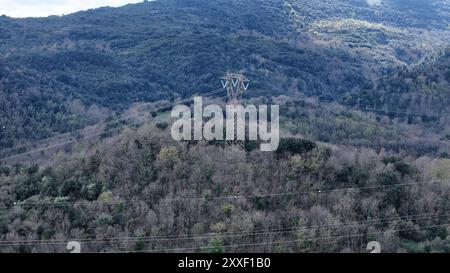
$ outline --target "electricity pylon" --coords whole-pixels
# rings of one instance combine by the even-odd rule
[[[233,73],[227,72],[227,73],[222,79],[222,83],[223,87],[227,89],[228,101],[229,104],[234,105],[239,105],[242,101],[242,94],[247,90],[249,85],[249,80],[241,73],[237,73],[239,74]]]
[[[233,73],[227,72],[225,76],[221,79],[222,85],[227,91],[228,101],[228,105],[234,106],[238,106],[242,104],[242,96],[244,92],[248,89],[249,84],[249,80],[241,73]],[[245,147],[244,140],[238,140],[237,133],[237,118],[235,114],[234,119],[234,133],[233,140],[227,140],[225,143],[225,149],[232,152],[245,152]]]

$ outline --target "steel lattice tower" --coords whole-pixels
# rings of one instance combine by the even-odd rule
[[[221,80],[223,86],[227,91],[228,101],[228,105],[237,106],[242,104],[242,96],[244,92],[248,89],[249,84],[249,80],[241,73],[233,73],[227,72],[225,76]],[[237,118],[238,117],[234,116],[234,135],[233,140],[229,140],[225,142],[225,149],[234,152],[245,152],[245,148],[244,141],[237,139]]]

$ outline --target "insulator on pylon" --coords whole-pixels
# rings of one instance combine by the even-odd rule
[[[222,78],[221,82],[224,89],[225,88],[228,86],[228,81],[224,81]]]

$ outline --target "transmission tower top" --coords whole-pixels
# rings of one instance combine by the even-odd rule
[[[241,73],[233,73],[227,72],[226,74],[221,80],[223,87],[227,89],[228,100],[230,104],[234,104],[235,105],[239,104],[242,99],[242,94],[248,89],[249,83],[250,81]]]

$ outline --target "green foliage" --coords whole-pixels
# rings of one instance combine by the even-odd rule
[[[412,166],[404,162],[401,158],[397,157],[393,156],[395,157],[386,157],[382,159],[383,163],[387,165],[389,164],[393,164],[396,171],[400,173],[402,175],[412,175],[416,173],[416,169]]]
[[[64,181],[62,186],[60,190],[60,196],[69,196],[76,199],[77,198],[80,196],[80,193],[82,189],[82,185],[79,180],[71,178]]]
[[[84,184],[81,190],[81,194],[82,198],[87,200],[92,201],[97,200],[100,195],[102,192],[102,188],[103,188],[101,183],[97,181],[98,182],[92,182],[88,184]]]
[[[167,129],[169,125],[168,123],[157,123],[156,126],[158,129],[163,130]]]
[[[222,207],[223,213],[228,217],[230,217],[234,211],[235,208],[234,205],[230,204],[224,204]]]
[[[224,251],[223,244],[222,240],[215,238],[214,238],[210,240],[208,248],[208,252],[211,253],[223,253]]]
[[[318,146],[313,142],[308,140],[289,138],[281,139],[280,142],[279,146],[276,152],[278,156],[279,155],[288,154],[294,155],[297,154],[301,155],[309,152],[316,148]]]
[[[134,250],[137,251],[141,251],[145,249],[145,242],[143,238],[142,237],[135,243]]]
[[[252,198],[252,202],[255,209],[260,210],[267,210],[270,206],[270,202],[268,198],[266,197],[258,196],[256,196]]]
[[[409,123],[429,123],[435,126],[438,124],[442,115],[448,115],[448,105],[450,101],[449,91],[450,85],[450,65],[450,48],[445,48],[430,53],[427,59],[412,68],[406,68],[400,69],[389,75],[380,79],[379,83],[375,86],[362,90],[355,90],[342,99],[344,103],[356,106],[362,109],[366,108],[371,109],[375,108],[379,109],[391,118],[399,118]]]

